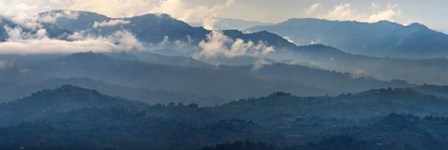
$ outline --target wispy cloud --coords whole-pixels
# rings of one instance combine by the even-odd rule
[[[128,21],[120,19],[111,19],[113,20],[109,20],[101,22],[96,22],[94,23],[93,28],[108,27],[114,26],[121,25],[129,24],[131,22],[129,21]]]
[[[397,17],[401,16],[402,12],[398,4],[393,4],[389,3],[385,8],[381,8],[381,6],[375,3],[371,3],[371,7],[365,9],[369,11],[362,11],[358,9],[353,8],[351,3],[341,3],[336,5],[330,10],[326,12],[322,8],[323,4],[317,3],[310,6],[310,7],[304,10],[309,15],[319,18],[334,20],[350,20],[366,22],[375,22],[383,20],[395,21]]]
[[[162,13],[166,13],[171,15],[174,17],[187,22],[193,22],[197,23],[201,22],[206,29],[213,29],[214,24],[217,22],[216,17],[219,12],[224,9],[231,6],[235,3],[235,0],[227,0],[223,3],[209,6],[210,5],[189,5],[182,0],[161,0],[158,5],[150,10],[150,12]]]
[[[305,11],[306,14],[309,15],[313,14],[320,10],[322,7],[322,3],[315,3],[311,5],[310,4],[309,8],[306,8]]]

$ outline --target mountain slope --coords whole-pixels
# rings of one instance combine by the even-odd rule
[[[448,74],[448,67],[444,64],[448,63],[448,59],[409,59],[387,58],[370,57],[361,55],[355,55],[343,52],[342,50],[327,46],[318,44],[318,45],[301,46],[291,49],[282,51],[278,51],[273,59],[282,60],[287,63],[295,63],[310,64],[313,66],[317,66],[324,69],[340,71],[341,72],[349,72],[353,74],[357,74],[360,76],[371,76],[383,80],[392,80],[396,79],[401,80],[405,80],[412,83],[422,84],[427,83],[441,85],[447,84],[448,80],[444,77]]]
[[[332,21],[316,19],[291,19],[274,25],[258,26],[246,30],[254,32],[265,30],[289,38],[299,45],[306,45],[315,43],[319,43],[327,45],[355,54],[361,54],[371,56],[389,57],[410,58],[423,58],[448,57],[448,35],[430,29],[423,25],[415,23],[407,26],[402,25],[385,21],[373,23],[367,23],[348,21]]]
[[[280,92],[275,93],[266,97],[245,99],[235,102],[229,103],[217,108],[217,114],[225,116],[231,116],[240,119],[250,119],[257,123],[265,123],[271,126],[280,126],[284,123],[298,118],[310,118],[314,117],[323,118],[357,119],[368,118],[379,116],[384,116],[393,113],[413,114],[423,116],[433,115],[438,116],[445,116],[448,112],[443,108],[448,107],[448,101],[444,98],[437,98],[433,96],[423,94],[413,89],[380,89],[376,90],[372,90],[356,94],[345,94],[335,97],[300,97],[294,96],[288,93]],[[249,110],[257,110],[255,111],[247,111]]]
[[[57,89],[51,90],[45,90],[35,93],[28,97],[5,103],[0,104],[0,119],[1,120],[0,126],[15,124],[25,121],[30,121],[50,115],[65,112],[86,108],[94,108],[115,107],[119,108],[124,107],[128,107],[132,105],[137,105],[129,101],[126,101],[121,99],[103,95],[94,90],[89,90],[76,87],[69,85],[65,85]]]
[[[52,24],[62,29],[65,29],[73,32],[80,31],[85,31],[88,33],[100,35],[108,35],[118,31],[125,30],[131,32],[141,42],[154,46],[161,44],[165,40],[172,42],[180,41],[195,45],[197,45],[200,41],[205,40],[210,31],[207,30],[201,27],[193,27],[182,21],[176,19],[166,14],[148,14],[126,18],[110,18],[96,13],[80,11],[55,10],[53,11],[45,12],[40,14],[41,18],[57,18]],[[230,36],[235,39],[239,38],[247,40],[251,40],[254,42],[258,42],[260,37],[256,36],[255,34],[251,35],[245,35],[239,32],[237,36]],[[273,45],[277,43],[265,40],[268,44]],[[102,26],[97,26],[100,24],[105,24]]]
[[[29,81],[30,82],[48,79],[59,78],[83,77],[95,80],[100,80],[109,83],[129,87],[144,88],[153,91],[167,91],[183,95],[197,95],[203,97],[215,96],[232,99],[253,96],[258,96],[275,91],[285,91],[304,96],[319,95],[328,94],[332,95],[344,92],[359,92],[365,90],[375,88],[396,87],[411,86],[407,83],[379,81],[373,78],[353,78],[350,74],[334,72],[300,66],[281,64],[267,65],[256,70],[251,66],[230,67],[228,66],[197,68],[174,67],[147,63],[133,60],[117,60],[101,54],[91,53],[80,53],[72,55],[31,64],[22,67],[31,69],[29,73],[18,76],[2,76],[4,80],[12,82],[16,80],[19,82]],[[19,70],[10,69],[12,73],[20,74]]]
[[[97,22],[102,22],[107,20],[111,18],[108,17],[97,13],[82,11],[60,10],[54,10],[52,11],[44,12],[37,15],[42,19],[39,19],[46,23],[51,24],[52,24],[60,28],[68,30],[72,32],[76,32],[84,30],[93,28],[93,25]]]

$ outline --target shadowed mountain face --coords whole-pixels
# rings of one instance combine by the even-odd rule
[[[405,26],[398,24],[385,21],[381,21],[376,23],[364,23],[348,21],[333,21],[314,19],[292,19],[278,24],[254,27],[246,30],[253,32],[261,31],[265,30],[291,39],[295,44],[304,45],[319,43],[335,47],[350,53],[372,56],[388,57],[411,58],[423,58],[448,57],[448,35],[432,30],[421,24],[416,23]]]

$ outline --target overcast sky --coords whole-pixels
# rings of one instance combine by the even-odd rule
[[[214,18],[218,17],[233,18],[272,23],[286,20],[290,18],[302,18],[306,17],[321,18],[335,20],[354,20],[366,22],[375,22],[379,20],[388,20],[404,24],[408,24],[414,22],[422,23],[434,29],[448,33],[448,8],[448,1],[444,0],[336,0],[0,0],[0,14],[7,16],[20,16],[22,17],[44,11],[55,9],[65,9],[91,11],[114,17],[127,17],[147,13],[167,13],[179,19],[189,22],[194,22],[213,23]]]

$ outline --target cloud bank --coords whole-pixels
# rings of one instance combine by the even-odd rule
[[[137,50],[141,49],[141,45],[139,41],[130,33],[126,31],[118,31],[109,36],[104,37],[98,36],[86,35],[86,34],[77,32],[70,36],[68,41],[64,40],[54,39],[49,38],[45,29],[39,29],[36,33],[24,32],[22,28],[18,27],[12,28],[5,25],[5,29],[9,37],[5,42],[0,42],[0,54],[38,54],[65,53],[71,53],[92,51],[95,52],[105,52],[126,51]]]

